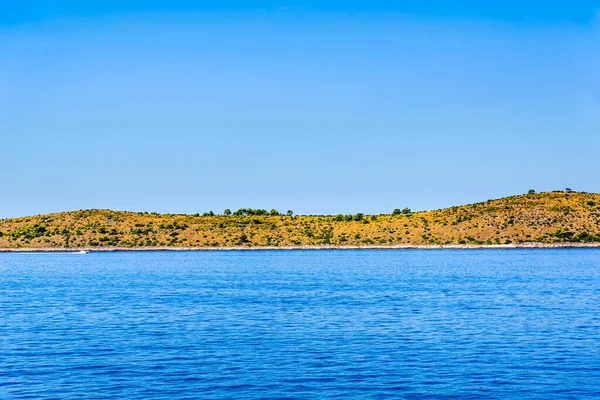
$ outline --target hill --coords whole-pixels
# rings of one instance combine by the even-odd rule
[[[437,210],[411,213],[408,209],[385,215],[292,216],[286,215],[272,215],[264,210],[241,209],[231,215],[184,215],[128,212],[105,210],[85,210],[0,220],[0,249],[57,248],[121,248],[166,247],[214,248],[231,247],[346,246],[451,245],[479,245],[535,243],[552,244],[581,243],[600,243],[600,194],[573,192],[547,192],[507,197],[495,200]]]

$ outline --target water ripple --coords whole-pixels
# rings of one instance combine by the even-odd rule
[[[126,398],[133,399],[311,399],[334,398],[380,399],[393,398],[422,399],[549,399],[600,398],[600,251],[587,249],[549,250],[395,251],[132,253],[69,255],[0,254],[0,399]]]

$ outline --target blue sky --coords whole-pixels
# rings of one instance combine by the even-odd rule
[[[433,209],[535,190],[573,189],[600,192],[597,157],[600,152],[600,28],[597,1],[509,1],[279,2],[105,1],[5,1],[0,3],[0,218],[85,208],[189,213],[247,207],[290,209],[302,214],[387,213],[394,208]]]

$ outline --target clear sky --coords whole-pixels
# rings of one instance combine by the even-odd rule
[[[301,214],[388,213],[395,208],[432,209],[526,192],[568,188],[600,192],[600,1],[505,0],[501,1],[256,1],[0,0],[0,218],[87,208],[187,213],[251,207],[294,211]]]

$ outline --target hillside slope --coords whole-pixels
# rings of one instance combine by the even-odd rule
[[[131,248],[148,246],[153,247],[197,247],[337,245],[341,246],[471,244],[501,244],[534,242],[543,243],[583,243],[600,242],[600,194],[583,193],[548,192],[516,196],[439,210],[393,215],[364,216],[360,214],[352,216],[275,216],[268,215],[208,216],[125,212],[105,210],[86,210],[0,220],[0,248],[61,248],[108,247]]]

